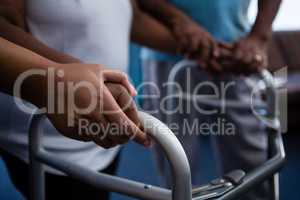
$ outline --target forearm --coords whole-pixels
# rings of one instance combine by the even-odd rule
[[[162,22],[166,25],[171,28],[173,27],[174,23],[177,23],[178,21],[187,20],[191,20],[190,17],[180,10],[165,0],[138,0],[139,4],[141,8],[141,9],[146,11],[158,19],[162,20]]]
[[[80,62],[79,60],[71,56],[64,54],[53,49],[49,47],[35,38],[33,36],[22,29],[12,24],[7,20],[3,17],[0,16],[0,37],[2,37],[14,43],[32,51],[51,60],[61,63],[69,63]]]
[[[259,38],[263,40],[268,40],[271,34],[272,30],[272,24],[278,12],[281,2],[281,0],[259,0],[258,3],[258,14],[256,20],[250,33],[251,36],[254,36]]]
[[[31,69],[47,70],[50,67],[57,68],[58,64],[40,56],[39,55],[24,48],[16,45],[0,37],[0,72],[1,76],[0,83],[0,90],[5,93],[13,95],[13,91],[15,83],[17,79],[22,73],[26,72]],[[45,105],[46,99],[39,98],[47,95],[41,93],[43,92],[47,92],[47,78],[44,76],[39,76],[35,75],[28,78],[22,85],[22,98],[39,106]]]
[[[169,53],[176,53],[177,45],[177,43],[173,36],[171,32],[166,26],[159,22],[155,19],[147,14],[141,11],[137,6],[138,5],[134,5],[134,14],[132,28],[131,37],[132,41],[141,45],[145,46],[161,51]]]
[[[169,53],[176,53],[177,45],[176,46],[176,41],[173,36],[172,34],[166,27],[147,15],[143,14],[133,22],[131,38],[133,42],[137,43],[141,45],[145,46],[161,51]]]

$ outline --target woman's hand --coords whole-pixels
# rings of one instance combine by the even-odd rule
[[[107,148],[113,147],[117,145],[126,143],[130,138],[138,143],[147,147],[151,144],[150,140],[145,133],[141,130],[136,107],[131,97],[137,93],[128,80],[125,74],[121,72],[113,70],[108,70],[99,65],[79,64],[64,64],[57,67],[55,72],[59,75],[55,77],[55,89],[59,84],[61,89],[56,89],[53,91],[48,91],[48,94],[55,94],[55,104],[56,112],[47,114],[47,116],[60,133],[67,137],[82,141],[92,141],[102,147]],[[48,106],[51,98],[48,96]],[[60,109],[58,113],[56,109]]]

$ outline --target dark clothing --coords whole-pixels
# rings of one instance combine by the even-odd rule
[[[92,200],[109,200],[109,192],[99,189],[93,187],[82,182],[67,176],[63,176],[51,174],[46,172],[45,175],[45,182],[46,200],[57,200],[61,199],[72,200],[81,200],[85,199]],[[29,200],[30,189],[29,176],[29,165],[14,156],[2,151],[0,153],[7,166],[10,176],[17,189]],[[113,175],[116,171],[118,163],[118,157],[113,163],[101,172]]]

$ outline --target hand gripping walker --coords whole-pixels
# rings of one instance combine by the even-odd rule
[[[270,159],[260,166],[247,174],[241,170],[236,170],[224,176],[198,188],[192,189],[190,169],[186,155],[181,145],[175,136],[169,128],[161,122],[148,114],[140,112],[139,117],[147,132],[161,147],[166,155],[171,167],[173,182],[172,189],[170,190],[118,177],[96,172],[74,163],[69,162],[55,154],[48,151],[43,148],[42,139],[43,135],[42,124],[46,118],[45,116],[36,114],[32,117],[29,133],[30,172],[31,188],[31,200],[45,200],[44,165],[47,165],[60,171],[67,175],[84,182],[90,185],[110,191],[127,195],[136,198],[146,200],[201,200],[212,199],[223,200],[236,199],[259,183],[269,179],[270,178],[274,192],[274,199],[278,199],[278,176],[276,175],[285,162],[285,154],[280,129],[280,125],[277,111],[276,90],[273,77],[269,72],[264,70],[261,75],[266,87],[269,117],[269,147]],[[171,78],[175,78],[176,73],[180,70],[188,66],[195,65],[188,61],[182,61],[175,66],[173,71],[170,75]]]

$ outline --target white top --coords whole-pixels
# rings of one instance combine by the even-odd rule
[[[27,0],[26,10],[27,14],[27,20],[31,33],[37,38],[49,46],[59,51],[76,57],[87,63],[96,63],[101,64],[127,72],[128,58],[129,35],[131,24],[132,12],[129,0]],[[112,161],[118,152],[118,148],[107,150],[101,148],[92,143],[86,143],[72,140],[58,134],[49,122],[45,126],[44,145],[46,149],[75,163],[80,164],[93,170],[100,170],[106,168]],[[25,161],[28,161],[28,132],[30,115],[20,111],[11,98],[5,95],[0,95],[0,107],[1,111],[0,120],[0,146],[10,153],[20,158]],[[48,168],[50,172],[56,173],[56,171]]]

